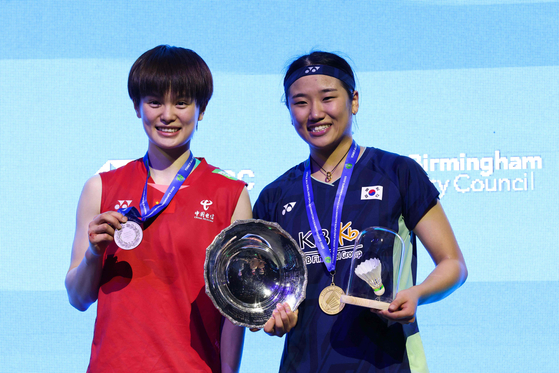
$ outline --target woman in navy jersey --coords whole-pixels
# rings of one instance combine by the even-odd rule
[[[284,79],[285,98],[293,127],[309,147],[309,159],[287,171],[263,190],[253,208],[253,217],[277,222],[295,238],[305,253],[309,277],[306,299],[294,313],[285,305],[280,305],[264,328],[267,334],[280,336],[287,334],[280,372],[428,372],[415,314],[418,305],[440,300],[456,290],[467,278],[467,269],[460,249],[438,198],[438,193],[419,164],[409,158],[370,147],[358,146],[352,136],[353,118],[359,110],[359,98],[352,69],[344,59],[332,53],[314,52],[296,59],[289,67]],[[406,254],[400,290],[387,310],[374,310],[348,305],[338,313],[332,311],[324,301],[326,291],[330,303],[338,293],[331,290],[346,288],[351,264],[350,256],[342,254],[352,247],[359,232],[371,226],[381,226],[397,232],[410,246]],[[422,283],[416,285],[416,236],[420,239],[435,263],[435,268]]]
[[[251,207],[245,184],[230,177],[224,172],[210,165],[202,158],[194,158],[190,149],[190,143],[211,97],[213,88],[211,72],[203,60],[192,50],[162,45],[145,52],[133,65],[129,75],[128,88],[137,116],[141,121],[148,140],[147,154],[120,168],[94,176],[85,183],[78,205],[75,236],[72,248],[71,265],[66,277],[66,286],[71,304],[82,312],[97,300],[97,314],[88,372],[236,372],[239,368],[245,328],[234,326],[218,312],[205,292],[203,273],[206,249],[215,236],[234,221],[251,218]]]

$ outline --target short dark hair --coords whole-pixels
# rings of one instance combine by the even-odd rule
[[[303,55],[292,62],[289,66],[284,78],[284,85],[292,74],[300,68],[313,65],[325,65],[333,67],[343,71],[355,80],[354,74],[352,69],[348,62],[343,58],[333,53],[321,51],[314,51],[309,54]],[[351,99],[354,89],[342,81],[341,82]],[[286,105],[289,107],[288,98],[288,93],[289,87],[284,88],[285,100]]]
[[[194,100],[200,111],[204,112],[213,92],[213,82],[211,73],[207,65],[201,57],[192,50],[168,45],[160,45],[142,54],[135,62],[131,68],[128,80],[128,92],[135,106],[139,105],[142,98],[151,95],[163,96],[169,92],[173,98],[181,97]]]

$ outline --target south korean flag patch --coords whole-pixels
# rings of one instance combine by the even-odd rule
[[[362,187],[361,200],[382,200],[383,192],[383,186],[370,186],[366,187]]]

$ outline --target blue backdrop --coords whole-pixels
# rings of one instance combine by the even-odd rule
[[[555,226],[559,209],[558,175],[559,105],[559,1],[458,0],[454,1],[240,1],[132,1],[0,0],[0,20],[0,216],[0,372],[81,372],[87,368],[96,306],[81,314],[69,305],[63,282],[69,264],[77,201],[83,184],[92,175],[144,155],[147,140],[127,94],[127,77],[130,66],[141,53],[161,43],[193,48],[206,60],[214,75],[215,92],[193,142],[193,152],[248,182],[253,203],[262,188],[289,167],[308,157],[308,150],[292,129],[282,98],[282,76],[288,61],[315,48],[337,52],[349,58],[356,70],[361,102],[355,135],[356,142],[411,156],[423,165],[437,187],[468,264],[469,281],[452,296],[440,302],[418,308],[418,317],[429,366],[432,373],[501,372],[558,372],[556,355],[559,350],[559,251],[555,247]],[[283,340],[248,331],[241,371],[262,373],[277,371]],[[419,256],[419,279],[424,278],[434,266],[423,248]]]

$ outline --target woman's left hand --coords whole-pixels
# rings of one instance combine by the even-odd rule
[[[281,337],[285,334],[289,332],[297,323],[298,317],[298,310],[292,311],[290,307],[287,303],[278,303],[270,319],[266,323],[264,327],[265,333],[271,336],[276,336]],[[254,332],[261,329],[249,329]]]
[[[396,297],[392,302],[387,310],[380,310],[372,309],[371,311],[390,320],[403,324],[413,323],[415,320],[415,315],[419,297],[414,286],[410,288],[403,290],[397,293]]]

